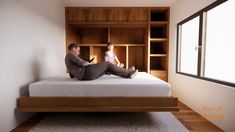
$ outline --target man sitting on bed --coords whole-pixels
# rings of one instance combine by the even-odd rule
[[[79,57],[80,52],[80,48],[77,44],[73,43],[71,43],[68,47],[68,51],[65,58],[65,63],[69,73],[76,77],[79,80],[93,80],[98,78],[105,74],[107,72],[125,78],[133,78],[138,72],[138,70],[129,69],[125,69],[117,66],[109,62],[103,62],[95,64],[92,64],[84,60]]]

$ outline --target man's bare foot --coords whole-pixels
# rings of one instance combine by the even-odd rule
[[[134,71],[136,70],[134,66],[133,66],[128,69]]]
[[[132,66],[131,68],[132,70],[136,70],[135,66]]]
[[[138,70],[136,70],[131,74],[130,78],[132,79],[138,74]]]

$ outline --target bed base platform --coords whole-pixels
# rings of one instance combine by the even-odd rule
[[[61,97],[34,97],[22,96],[19,100],[19,107],[17,108],[19,112],[149,112],[172,111],[179,111],[178,102],[178,98],[174,97],[119,97],[121,96],[115,97]]]

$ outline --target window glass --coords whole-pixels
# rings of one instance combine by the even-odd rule
[[[230,0],[212,9],[207,12],[206,27],[206,33],[205,54],[205,71],[204,75],[205,77],[223,81],[230,82],[235,82],[235,15],[234,11],[235,4],[235,0]]]
[[[180,39],[180,59],[179,57],[180,63],[179,68],[180,72],[192,74],[197,75],[197,70],[198,56],[198,52],[197,48],[199,40],[199,16],[181,25],[180,30],[181,28]]]

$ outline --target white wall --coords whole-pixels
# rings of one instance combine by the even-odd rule
[[[203,115],[208,115],[210,114],[215,116],[208,119],[219,127],[228,132],[235,131],[235,127],[234,123],[235,119],[235,113],[234,115],[235,107],[234,103],[235,97],[235,88],[214,83],[190,77],[184,75],[176,74],[175,70],[176,64],[176,24],[191,15],[210,4],[216,0],[178,0],[171,6],[171,10],[170,39],[170,44],[169,51],[170,49],[169,70],[169,81],[173,88],[173,94],[179,98],[183,102],[187,105],[192,108],[199,113]],[[206,106],[218,107],[222,107],[222,110],[218,110],[213,112],[203,110]],[[214,117],[217,115],[224,115],[224,119]]]
[[[60,1],[54,0],[0,0],[0,61],[1,59],[0,67],[1,71],[0,76],[0,132],[7,132],[32,115],[30,114],[23,114],[16,111],[17,103],[17,99],[27,91],[27,87],[29,83],[41,79],[52,76],[59,76],[65,74],[64,58],[65,54],[65,31],[64,8]]]

